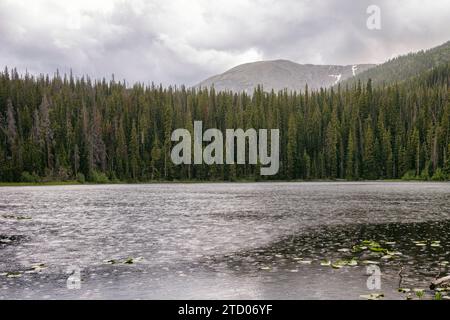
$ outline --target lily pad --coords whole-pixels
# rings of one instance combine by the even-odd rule
[[[378,261],[368,260],[363,260],[362,263],[365,264],[372,264],[376,265],[380,263]]]
[[[378,300],[384,297],[384,294],[380,293],[371,293],[373,294],[361,295],[360,296],[360,297],[368,300]]]
[[[30,270],[27,270],[26,273],[34,273],[39,272],[45,269],[47,269],[47,266],[43,263],[39,263],[41,264],[36,264],[31,266]]]
[[[339,269],[345,266],[353,266],[357,265],[357,261],[353,259],[349,260],[338,260],[330,265],[335,269]]]
[[[143,260],[143,257],[138,257],[134,258],[129,258],[123,262],[125,263],[123,264],[133,264]]]
[[[369,250],[373,252],[378,252],[383,253],[387,252],[387,249],[381,248],[383,247],[376,246],[372,246],[368,248],[370,249]]]
[[[322,260],[324,261],[321,261],[320,265],[323,266],[331,266],[331,261],[327,260]]]
[[[24,220],[29,220],[33,218],[26,216],[10,215],[2,215],[3,218],[7,219]]]
[[[368,248],[365,246],[356,245],[352,247],[352,252],[356,253],[359,252],[366,250]]]
[[[18,278],[22,276],[23,275],[19,272],[7,272],[6,275],[8,278]]]
[[[397,256],[402,255],[402,253],[398,251],[389,251],[389,250],[385,253],[388,255]]]
[[[366,245],[370,247],[375,246],[373,247],[378,247],[381,245],[378,242],[370,240],[363,240],[361,243],[361,244]]]
[[[358,262],[357,264],[357,260],[353,259],[352,259],[348,261],[347,265],[350,266],[357,266]]]

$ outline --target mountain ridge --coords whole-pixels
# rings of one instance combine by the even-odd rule
[[[347,79],[341,82],[341,85],[353,85],[360,81],[365,84],[370,78],[374,86],[404,81],[413,78],[427,71],[439,66],[450,62],[450,40],[440,45],[428,49],[397,56],[397,57],[390,59],[383,63],[375,66],[358,74],[356,77]]]
[[[329,87],[341,81],[353,76],[376,65],[373,64],[339,65],[326,65],[300,64],[284,59],[277,59],[275,60],[265,60],[245,63],[234,67],[220,74],[212,76],[198,83],[195,87],[213,87],[218,91],[228,91],[239,92],[244,91],[250,94],[258,85],[262,85],[266,92],[272,90],[276,91],[287,89],[290,91],[303,91],[306,85],[311,89],[318,89],[322,87]]]

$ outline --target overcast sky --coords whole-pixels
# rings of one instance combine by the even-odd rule
[[[450,40],[450,0],[421,1],[411,0],[358,1],[354,0],[294,0],[290,1],[272,0],[160,0],[143,1],[81,0],[74,1],[46,0],[21,1],[15,0],[0,0],[0,66],[17,67],[19,71],[27,70],[32,73],[54,73],[57,69],[66,73],[71,67],[75,75],[87,74],[95,78],[108,77],[114,72],[116,79],[125,79],[130,83],[136,81],[193,85],[207,77],[224,71],[238,64],[259,60],[288,59],[299,63],[332,64],[380,63],[396,55],[432,47]],[[371,3],[381,8],[381,30],[369,30],[366,26],[367,15],[366,10]]]

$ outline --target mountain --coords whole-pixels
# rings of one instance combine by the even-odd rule
[[[286,89],[300,91],[304,90],[306,83],[310,89],[318,89],[322,87],[328,87],[353,76],[374,66],[373,64],[365,64],[341,66],[337,65],[323,65],[301,64],[286,60],[275,60],[271,61],[262,61],[243,64],[235,67],[219,75],[213,76],[199,83],[196,87],[211,87],[213,84],[216,91],[226,91],[230,90],[236,92],[244,91],[252,94],[254,88],[259,84],[263,85],[264,90],[269,91],[273,89],[276,91]]]
[[[363,83],[365,83],[370,79],[372,79],[372,84],[375,85],[389,84],[406,80],[417,76],[427,71],[440,65],[450,63],[450,41],[449,41],[441,45],[427,50],[426,51],[422,50],[415,53],[411,53],[394,58],[384,63],[360,73],[355,77],[347,79],[341,83],[341,86],[347,84],[351,85],[355,83],[359,80]]]

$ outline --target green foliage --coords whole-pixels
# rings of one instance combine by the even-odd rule
[[[94,170],[91,175],[89,181],[95,183],[99,183],[103,184],[108,183],[110,182],[108,177],[107,177],[105,173],[99,172]]]
[[[413,180],[419,180],[417,176],[416,177],[415,172],[414,170],[410,170],[408,171],[402,176],[402,180],[410,181]]]
[[[77,174],[76,177],[77,182],[84,184],[86,181],[85,175],[84,174],[80,172],[80,173]]]
[[[440,292],[435,292],[435,296],[434,294],[433,300],[442,300],[443,298],[443,294]]]
[[[428,166],[425,166],[425,167],[421,172],[420,176],[420,180],[426,181],[430,179],[430,176]]]
[[[434,181],[444,181],[448,179],[448,177],[443,171],[441,168],[438,168],[435,172],[431,179]]]
[[[448,88],[450,81],[450,65],[443,64],[402,83],[383,86],[360,83],[352,87],[299,93],[283,91],[267,93],[258,87],[253,94],[226,92],[217,93],[212,89],[165,88],[138,84],[128,88],[122,82],[92,81],[88,78],[75,79],[71,76],[48,78],[20,77],[15,70],[0,72],[0,181],[6,182],[61,181],[76,180],[82,183],[86,181],[101,183],[124,181],[191,180],[233,180],[308,179],[408,179],[441,180],[450,178],[450,94]],[[170,159],[172,129],[185,128],[192,133],[194,120],[203,121],[204,128],[233,129],[280,129],[280,170],[276,176],[259,176],[260,165],[174,165]]]
[[[31,174],[29,172],[25,171],[23,172],[22,172],[20,180],[22,181],[20,182],[32,183],[36,183],[40,181],[40,178],[35,173]]]

